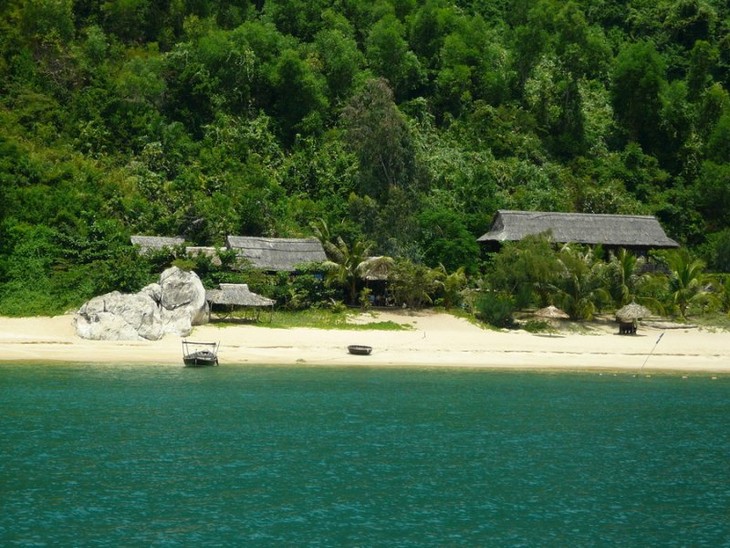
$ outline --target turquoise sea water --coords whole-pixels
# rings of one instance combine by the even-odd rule
[[[0,545],[226,546],[730,546],[730,377],[665,375],[642,376],[577,373],[523,373],[470,370],[223,366],[209,369],[75,365],[0,365]]]

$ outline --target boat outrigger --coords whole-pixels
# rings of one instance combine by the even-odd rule
[[[215,366],[219,365],[217,353],[218,353],[219,343],[211,342],[198,342],[183,340],[182,344],[183,348],[183,359],[185,367],[198,367]]]

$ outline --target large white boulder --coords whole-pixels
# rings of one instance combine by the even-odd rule
[[[157,340],[163,336],[159,309],[155,302],[147,296],[142,294],[122,294],[116,291],[101,296],[95,297],[83,305],[76,314],[74,321],[77,333],[82,338],[98,340],[135,340],[140,339]]]
[[[172,322],[176,322],[180,318],[187,318],[192,325],[200,325],[207,322],[208,315],[205,289],[196,273],[191,271],[187,272],[175,267],[171,267],[163,272],[160,277],[160,302],[163,312],[163,324],[166,318]]]
[[[205,290],[198,276],[193,272],[186,272],[174,266],[162,273],[159,284],[152,284],[144,288],[138,294],[123,294],[115,292],[93,298],[82,306],[74,317],[74,322],[77,334],[82,338],[100,340],[158,340],[168,333],[187,337],[192,331],[192,326],[205,323],[208,317]]]

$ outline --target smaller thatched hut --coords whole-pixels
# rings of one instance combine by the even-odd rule
[[[185,242],[184,238],[180,236],[167,237],[159,236],[152,236],[134,235],[130,238],[132,244],[139,247],[140,253],[144,254],[153,251],[158,251],[166,248],[171,249],[184,244]]]
[[[203,255],[208,257],[214,266],[221,266],[222,263],[219,254],[218,249],[214,247],[193,246],[189,246],[185,248],[186,254],[189,257],[197,257]]]
[[[366,287],[371,291],[371,298],[373,306],[385,306],[389,303],[388,290],[388,278],[394,264],[394,260],[390,257],[386,256],[374,256],[366,259],[358,265],[357,270]]]
[[[206,299],[209,305],[210,314],[216,312],[225,317],[229,316],[233,311],[238,310],[242,311],[243,319],[259,321],[261,312],[267,310],[272,314],[275,301],[257,294],[250,291],[247,284],[241,284],[221,283],[219,289],[206,290]]]

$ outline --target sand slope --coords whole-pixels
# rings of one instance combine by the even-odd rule
[[[219,355],[222,364],[295,364],[394,366],[451,366],[501,368],[625,369],[639,371],[646,360],[643,372],[655,370],[673,370],[713,372],[730,372],[730,334],[689,328],[663,329],[641,326],[637,336],[619,336],[614,324],[592,324],[588,333],[561,332],[550,334],[532,334],[522,331],[496,331],[483,328],[448,314],[429,312],[410,313],[397,311],[361,315],[356,321],[393,321],[409,325],[408,331],[371,331],[296,329],[279,329],[248,325],[221,327],[214,324],[196,327],[190,340],[217,341],[221,344]],[[138,341],[91,341],[80,339],[75,335],[70,314],[56,317],[0,318],[0,361],[19,362],[40,361],[157,364],[181,365],[181,340],[173,335],[156,342]],[[371,345],[374,352],[369,356],[348,355],[346,348],[349,344]],[[664,335],[655,348],[656,341],[663,331]]]

